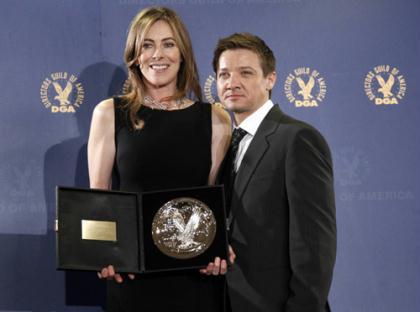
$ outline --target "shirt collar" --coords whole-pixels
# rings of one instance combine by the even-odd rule
[[[254,136],[259,126],[264,118],[274,105],[272,101],[270,99],[266,102],[259,108],[244,120],[242,122],[238,127],[239,127],[245,130],[250,134]]]

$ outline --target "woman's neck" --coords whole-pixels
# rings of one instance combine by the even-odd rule
[[[176,92],[176,86],[171,85],[165,86],[156,86],[148,85],[146,89],[146,95],[147,95],[153,98],[154,100],[159,101],[165,100],[173,96]]]

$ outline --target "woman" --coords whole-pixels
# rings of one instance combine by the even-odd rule
[[[111,177],[114,167],[120,190],[136,192],[213,184],[219,167],[228,147],[230,138],[230,120],[228,114],[220,108],[202,102],[197,70],[188,33],[177,14],[168,8],[148,8],[141,11],[132,21],[126,42],[125,61],[129,75],[129,91],[125,96],[104,100],[96,106],[93,114],[88,146],[89,177],[91,188],[110,189]],[[107,311],[219,311],[221,306],[221,280],[194,272],[155,274],[136,277],[131,274],[124,280],[111,265],[98,273],[99,277],[108,279]],[[202,273],[218,275],[226,272],[226,261],[216,258]],[[193,96],[194,101],[186,96]]]

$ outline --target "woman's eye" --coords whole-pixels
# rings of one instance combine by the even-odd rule
[[[165,42],[164,45],[165,48],[171,48],[175,46],[175,43],[173,42]]]
[[[145,49],[149,49],[153,47],[154,46],[150,43],[143,43],[142,48]]]

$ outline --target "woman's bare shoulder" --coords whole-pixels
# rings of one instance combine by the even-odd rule
[[[95,119],[99,121],[109,121],[114,119],[114,100],[111,98],[104,100],[97,104],[95,107],[93,114],[93,119]]]

